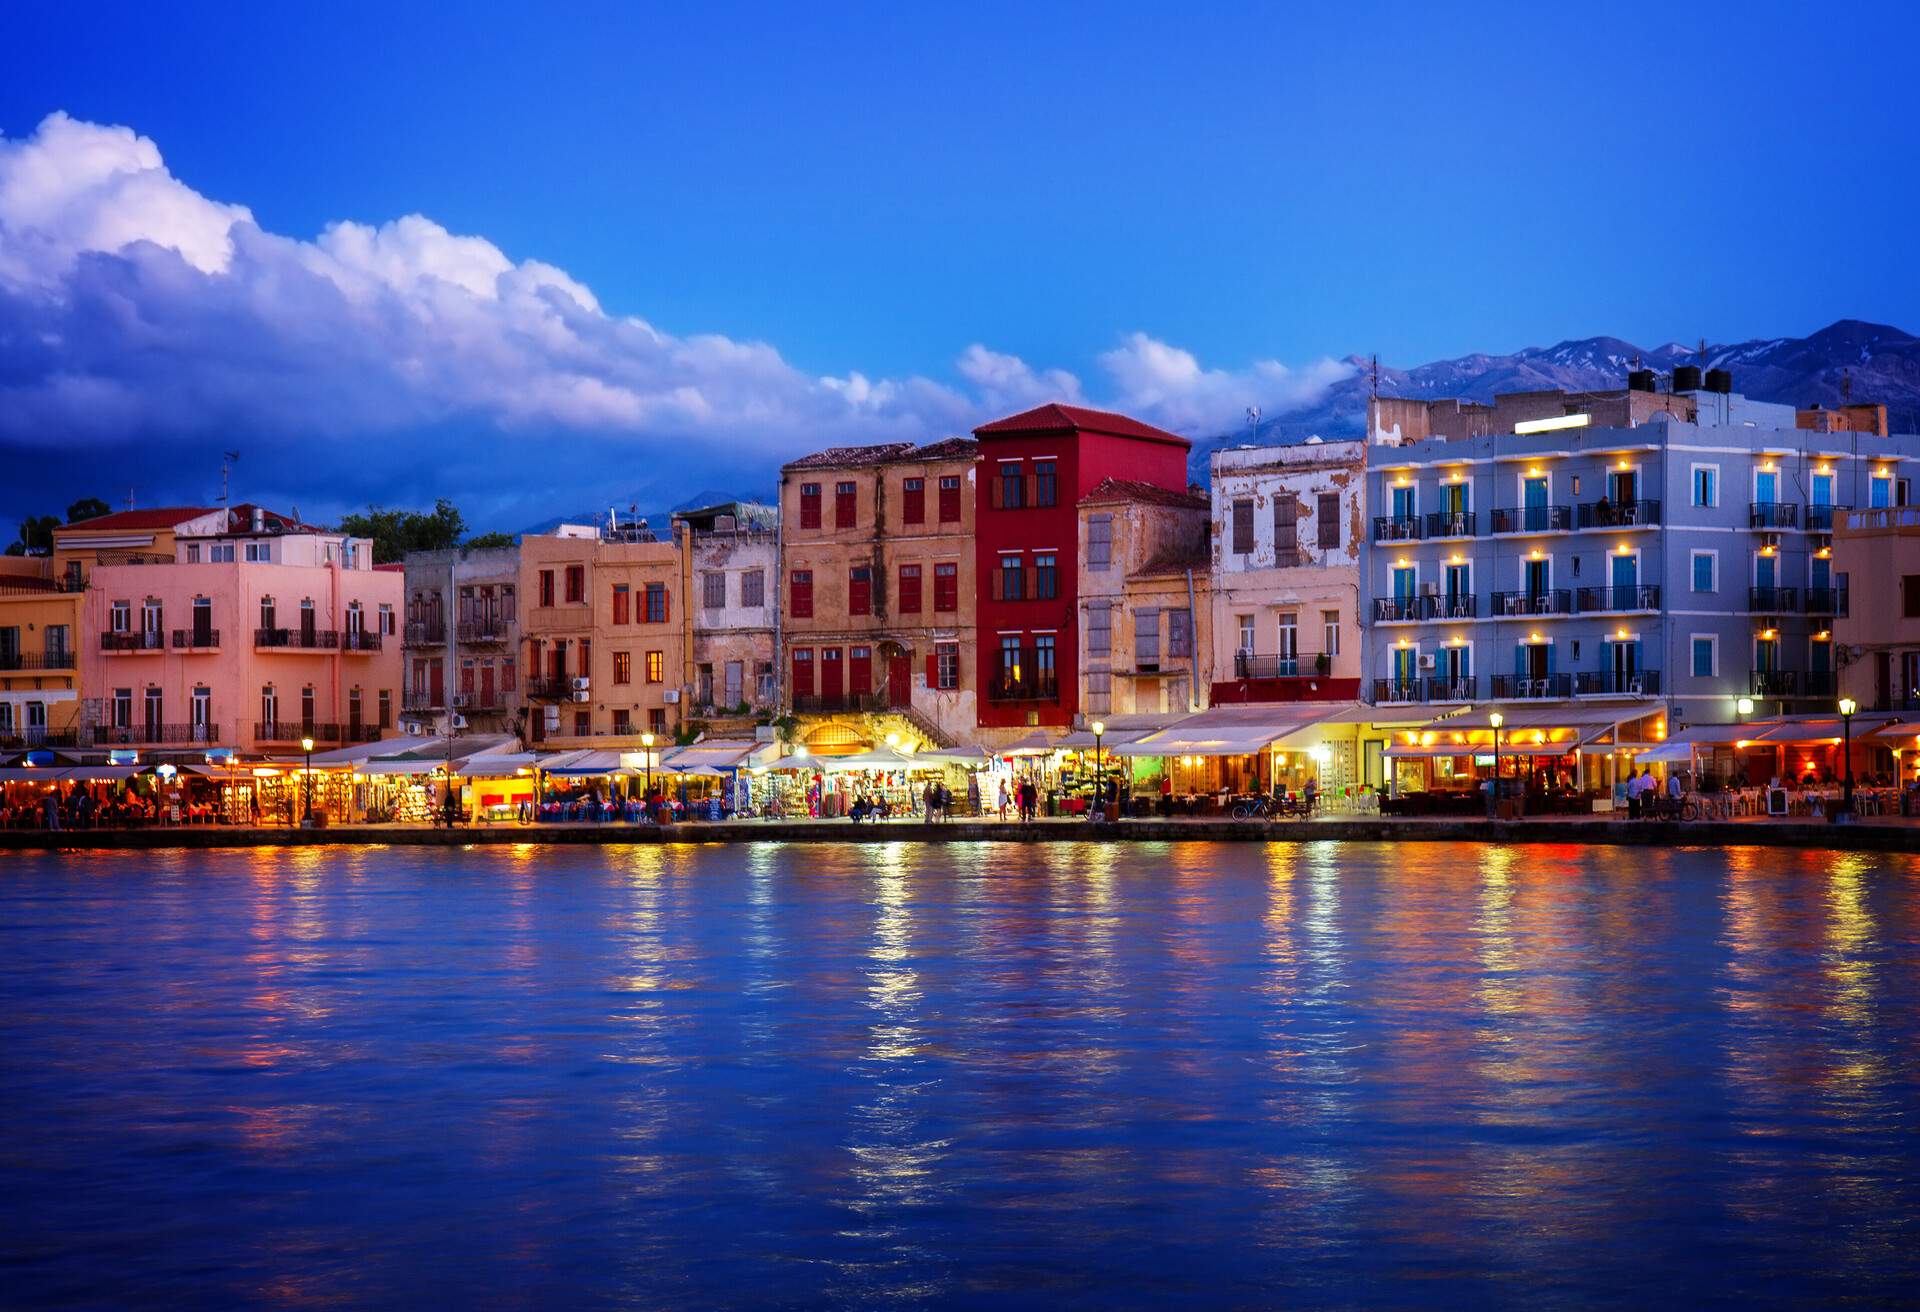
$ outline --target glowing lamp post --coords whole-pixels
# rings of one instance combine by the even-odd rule
[[[1850,818],[1853,810],[1854,776],[1851,755],[1851,721],[1858,708],[1857,700],[1847,697],[1840,700],[1838,706],[1843,722],[1845,762],[1845,771],[1843,781],[1843,797],[1840,812]]]
[[[302,737],[301,744],[305,760],[305,767],[303,771],[303,803],[304,821],[310,828],[312,819],[311,798],[311,757],[315,740],[310,736]]]
[[[1106,727],[1103,720],[1095,720],[1090,726],[1094,737],[1095,755],[1095,805],[1101,808],[1103,816],[1105,803],[1101,749],[1102,741]]]
[[[1495,785],[1494,794],[1496,811],[1503,777],[1500,755],[1500,730],[1505,721],[1502,712],[1494,711],[1489,716],[1489,723],[1493,732],[1493,742],[1495,761]]]
[[[656,737],[650,732],[646,732],[641,735],[641,742],[643,750],[645,773],[645,784],[647,804],[650,811],[652,810],[651,781],[652,750]]]

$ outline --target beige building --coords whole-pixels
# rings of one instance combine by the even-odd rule
[[[900,443],[829,449],[785,465],[781,482],[781,644],[787,703],[797,714],[889,713],[906,717],[934,742],[965,741],[973,736],[978,675],[974,621],[974,485],[977,442],[950,438],[927,445]],[[848,739],[877,736],[855,725]]]
[[[1138,481],[1107,478],[1078,502],[1080,718],[1089,721],[1112,715],[1180,715],[1203,708],[1213,674],[1208,537],[1208,501],[1202,496]]]
[[[1840,613],[1833,621],[1834,650],[1842,655],[1839,673],[1839,693],[1854,698],[1864,710],[1920,711],[1920,507],[1898,506],[1836,513],[1832,551],[1833,571],[1844,585],[1839,602]]]
[[[684,722],[683,690],[686,683],[685,616],[680,553],[672,541],[659,541],[641,525],[608,528],[564,524],[548,535],[528,535],[521,539],[519,584],[524,740],[548,746],[639,746],[639,735],[649,732],[666,741]]]
[[[775,636],[777,615],[778,543],[775,507],[746,502],[730,502],[673,514],[673,535],[682,563],[681,594],[688,598],[684,661],[689,681],[684,691],[691,715],[704,719],[757,716],[775,708]]]
[[[408,553],[405,560],[406,608],[402,635],[406,668],[405,707],[408,725],[417,733],[440,734],[452,727],[458,732],[513,732],[521,701],[519,654],[519,555],[517,546]]]
[[[1360,553],[1364,529],[1364,442],[1344,441],[1219,450],[1211,458],[1212,630],[1213,702],[1352,701],[1359,697],[1363,660],[1362,630],[1359,619]]]

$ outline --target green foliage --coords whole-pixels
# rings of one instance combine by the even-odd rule
[[[675,740],[677,746],[684,746],[692,744],[707,731],[708,726],[703,720],[690,720],[685,723],[676,731]]]
[[[53,544],[53,532],[60,524],[59,518],[52,516],[28,517],[20,522],[18,539],[6,548],[6,555],[19,556],[32,551],[50,550]]]
[[[499,532],[491,532],[474,536],[467,539],[465,546],[468,550],[510,547],[514,545],[515,539],[513,535]]]
[[[438,499],[431,514],[370,506],[365,513],[343,516],[338,526],[340,531],[351,536],[369,538],[373,541],[375,564],[398,562],[409,552],[447,550],[459,545],[465,529],[464,517],[450,501]]]
[[[110,506],[104,501],[93,496],[75,501],[66,510],[66,524],[71,525],[110,514]]]

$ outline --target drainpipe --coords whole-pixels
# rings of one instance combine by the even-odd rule
[[[1185,570],[1189,603],[1190,653],[1190,706],[1199,705],[1199,661],[1198,657],[1199,643],[1196,596],[1193,570],[1190,566]]]
[[[783,474],[777,487],[774,525],[775,553],[772,586],[774,594],[771,600],[773,648],[773,673],[774,685],[770,709],[775,719],[788,709],[782,645],[782,617],[784,604],[781,599],[784,586],[784,498],[786,479]]]

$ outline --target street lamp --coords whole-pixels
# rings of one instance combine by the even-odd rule
[[[1743,696],[1736,701],[1736,710],[1742,724],[1746,723],[1746,718],[1752,714],[1755,703],[1751,697]]]
[[[653,801],[651,795],[651,767],[652,750],[655,740],[654,735],[650,732],[644,732],[640,737],[643,750],[645,773],[646,803],[651,814],[653,807]],[[650,813],[650,818],[654,818]]]
[[[305,768],[303,772],[303,807],[305,824],[310,828],[312,819],[311,800],[311,756],[315,740],[310,736],[302,737],[301,744],[305,760]]]
[[[1857,701],[1849,696],[1839,700],[1838,708],[1843,720],[1845,763],[1845,770],[1841,811],[1850,816],[1853,810],[1854,775],[1851,757],[1851,719],[1858,709]]]
[[[1091,725],[1095,748],[1095,804],[1100,808],[1103,815],[1105,800],[1104,794],[1101,749],[1102,740],[1106,727],[1103,720],[1096,719]]]
[[[1493,741],[1495,760],[1495,778],[1496,782],[1495,795],[1497,801],[1500,788],[1500,782],[1503,778],[1500,757],[1500,730],[1505,721],[1502,712],[1494,711],[1489,716],[1489,723],[1492,728],[1494,737]]]

